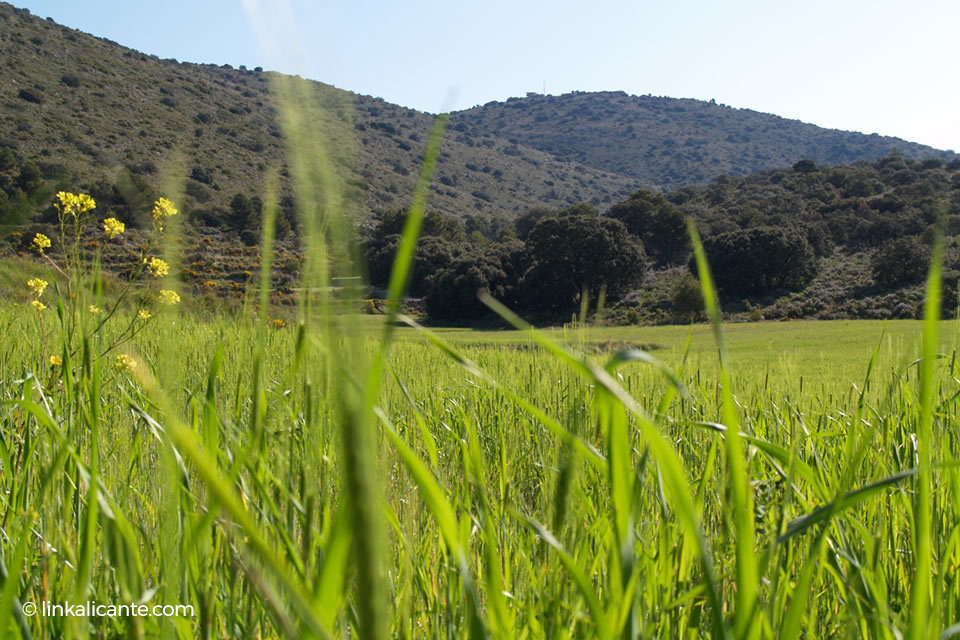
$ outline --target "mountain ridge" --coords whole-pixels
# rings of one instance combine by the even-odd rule
[[[664,190],[708,182],[721,174],[748,175],[757,171],[789,166],[801,158],[810,158],[818,164],[845,164],[859,160],[878,160],[896,150],[905,157],[951,159],[957,154],[890,136],[836,130],[747,108],[737,108],[697,99],[631,95],[622,91],[574,92],[560,96],[534,94],[501,102],[492,102],[453,114],[454,121],[483,132],[509,138],[564,159],[573,159],[590,166],[638,178],[645,186]],[[600,141],[618,139],[619,145],[605,145]],[[506,108],[515,111],[509,119],[502,115]]]

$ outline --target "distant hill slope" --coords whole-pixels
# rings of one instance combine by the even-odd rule
[[[37,161],[48,179],[87,186],[104,179],[115,181],[125,168],[159,189],[164,166],[177,163],[188,178],[185,207],[225,208],[235,192],[259,193],[265,167],[284,162],[284,144],[269,88],[270,73],[162,60],[32,15],[0,2],[0,146],[12,147],[20,161]],[[610,204],[628,195],[635,186],[633,179],[555,159],[545,152],[517,146],[491,135],[476,135],[467,140],[445,139],[429,207],[455,215],[507,216],[540,204],[562,205],[581,200]],[[316,82],[316,88],[325,103],[336,105],[341,125],[355,137],[347,182],[362,198],[358,206],[367,215],[409,203],[433,116]]]
[[[63,26],[0,2],[0,161],[12,166],[0,166],[0,211],[17,209],[19,217],[0,216],[0,224],[16,222],[27,212],[41,201],[43,189],[27,198],[17,191],[18,170],[34,163],[45,180],[44,188],[84,189],[101,196],[102,210],[133,220],[153,195],[178,193],[180,208],[211,226],[221,226],[234,194],[259,195],[266,168],[285,165],[285,148],[267,72],[163,60]],[[787,165],[806,155],[820,162],[877,157],[896,145],[904,156],[947,156],[944,152],[890,139],[830,131],[747,111],[737,111],[694,101],[629,97],[623,94],[577,94],[553,98],[542,96],[496,103],[452,115],[427,207],[465,219],[511,218],[534,206],[560,207],[587,200],[603,208],[623,199],[641,185],[665,187],[709,181],[721,173],[745,173],[758,168]],[[409,203],[433,116],[315,82],[318,98],[330,106],[347,144],[338,146],[339,165],[361,219]],[[292,191],[285,173],[280,186],[282,197]]]
[[[591,167],[633,177],[645,186],[663,189],[705,183],[722,174],[745,175],[762,170],[788,166],[802,158],[810,158],[818,164],[844,164],[859,160],[874,160],[888,155],[896,148],[903,157],[953,159],[956,155],[896,138],[833,130],[746,109],[737,109],[698,100],[628,95],[622,92],[585,93],[577,92],[560,96],[536,95],[491,103],[455,114],[453,125],[464,135],[496,135],[549,153],[560,159],[579,162]]]

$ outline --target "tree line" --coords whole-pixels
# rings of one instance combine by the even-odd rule
[[[429,315],[444,320],[475,319],[488,313],[476,296],[483,290],[525,314],[560,315],[578,309],[584,295],[595,301],[603,292],[609,303],[640,287],[647,275],[686,266],[688,273],[674,282],[670,305],[677,319],[697,316],[701,306],[685,221],[691,217],[698,225],[723,304],[768,300],[808,288],[826,264],[844,262],[846,256],[865,255],[868,269],[855,276],[864,295],[876,295],[921,283],[927,267],[935,224],[940,219],[948,236],[960,235],[960,160],[912,160],[895,154],[882,160],[834,167],[801,160],[789,168],[740,177],[721,176],[711,184],[663,193],[642,189],[603,212],[584,202],[560,209],[538,207],[526,211],[491,239],[473,230],[469,235],[460,219],[428,212],[414,263],[410,294],[424,298]],[[374,286],[385,286],[405,216],[401,209],[382,214],[367,234],[370,280]],[[960,272],[960,264],[948,250],[947,277]]]
[[[685,214],[660,193],[640,189],[632,197],[602,213],[591,204],[581,203],[562,209],[534,208],[517,218],[513,229],[486,243],[468,242],[459,219],[434,212],[426,213],[409,284],[410,295],[424,298],[429,316],[444,320],[476,319],[489,313],[477,296],[482,290],[525,314],[558,315],[578,309],[585,297],[594,301],[603,296],[611,301],[640,286],[648,270],[687,264],[691,254]],[[817,257],[804,233],[768,227],[728,232],[706,239],[705,245],[713,261],[718,287],[726,295],[747,295],[774,287],[796,290],[805,286],[816,273]],[[372,286],[386,287],[407,213],[399,209],[383,214],[368,236],[369,275]],[[678,313],[696,315],[702,302],[697,282],[679,283],[675,295]]]

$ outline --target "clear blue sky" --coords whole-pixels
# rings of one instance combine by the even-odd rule
[[[960,23],[960,0],[739,0],[592,1],[461,0],[441,3],[434,0],[323,2],[298,0],[166,0],[159,2],[99,0],[14,0],[36,14],[151,54],[185,61],[254,66],[294,73],[428,112],[457,109],[534,91],[555,94],[578,90],[623,90],[629,93],[696,98],[773,113],[827,127],[890,135],[960,152],[960,90],[956,31]]]

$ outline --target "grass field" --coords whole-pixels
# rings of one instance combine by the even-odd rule
[[[886,369],[901,368],[918,358],[923,321],[907,320],[876,321],[870,320],[768,322],[725,325],[726,343],[732,372],[744,380],[757,379],[768,374],[778,382],[799,384],[801,375],[806,383],[833,388],[855,382],[859,385],[873,351],[881,344],[877,365]],[[689,359],[702,364],[701,369],[717,368],[716,346],[708,324],[696,324],[690,326],[593,327],[545,330],[546,334],[588,352],[611,351],[628,346],[648,350],[661,361],[675,368],[682,362],[687,335],[692,333]],[[479,331],[440,327],[434,331],[448,340],[466,348],[472,343],[490,346],[530,341],[515,331]],[[952,321],[943,321],[940,330],[940,351],[950,353],[960,339],[960,325]],[[416,332],[407,329],[406,336],[416,337]],[[369,320],[374,327],[378,321],[375,317]]]
[[[138,363],[130,369],[113,367],[113,355],[74,366],[72,377],[46,361],[33,309],[6,307],[0,320],[8,328],[0,347],[2,382],[3,556],[6,575],[0,625],[25,637],[286,637],[352,634],[406,636],[582,637],[731,635],[741,637],[897,636],[911,621],[917,476],[918,370],[924,323],[855,321],[740,324],[724,327],[753,515],[749,523],[738,522],[724,438],[703,423],[724,421],[716,345],[708,326],[549,329],[543,333],[600,364],[622,349],[643,348],[677,376],[676,385],[649,363],[625,363],[614,376],[643,412],[618,415],[602,387],[522,332],[439,328],[433,333],[461,354],[458,361],[414,328],[398,327],[378,407],[383,411],[375,443],[379,525],[367,532],[382,546],[377,586],[365,585],[350,551],[358,535],[349,508],[338,395],[351,371],[328,357],[325,344],[292,326],[278,331],[244,319],[165,313],[124,348]],[[960,478],[950,465],[932,472],[932,614],[921,635],[953,624],[960,598],[956,572]],[[194,617],[23,617],[17,604],[45,601],[192,604]],[[940,323],[935,460],[951,460],[955,446],[955,322]],[[383,317],[357,315],[349,322],[354,364],[377,352]],[[755,588],[752,602],[743,605],[737,538],[751,527]],[[364,629],[364,599],[381,589],[379,630]],[[832,502],[846,492],[907,472],[845,503]],[[868,393],[859,399],[873,351],[879,346]],[[833,503],[837,512],[804,522],[817,506]]]

